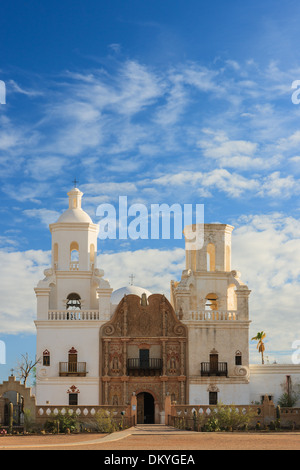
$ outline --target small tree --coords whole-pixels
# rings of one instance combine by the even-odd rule
[[[29,409],[24,409],[24,428],[25,432],[29,432],[32,430],[34,423],[34,421],[32,417],[31,412]]]
[[[264,358],[265,346],[263,341],[266,337],[266,333],[262,331],[263,332],[258,332],[256,336],[252,338],[252,341],[258,341],[257,348],[262,357],[262,364],[264,364]]]
[[[17,377],[21,380],[23,381],[24,386],[26,386],[27,382],[28,379],[31,373],[35,368],[38,363],[40,363],[40,359],[32,360],[29,357],[28,353],[21,355],[21,361],[19,361],[16,369]]]
[[[289,393],[283,393],[280,397],[278,401],[278,405],[282,408],[291,408],[295,406],[298,400],[299,396],[300,395],[293,391]]]

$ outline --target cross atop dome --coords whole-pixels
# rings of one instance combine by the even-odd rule
[[[77,188],[77,186],[79,182],[76,178],[76,176],[73,182],[74,186],[74,188]]]

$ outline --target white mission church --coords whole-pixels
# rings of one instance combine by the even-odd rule
[[[205,224],[204,246],[196,251],[186,250],[186,265],[183,270],[181,280],[171,282],[170,301],[159,293],[152,293],[144,288],[129,286],[114,291],[97,264],[97,243],[98,227],[81,207],[83,193],[77,188],[69,191],[69,207],[50,228],[52,236],[52,265],[45,273],[45,277],[35,289],[37,300],[37,357],[43,358],[37,368],[36,394],[37,406],[69,406],[126,405],[135,393],[140,411],[140,421],[164,423],[164,404],[167,393],[179,404],[212,405],[220,401],[226,404],[246,405],[260,400],[267,394],[276,403],[286,388],[300,382],[300,365],[249,365],[249,334],[250,316],[248,306],[250,291],[240,278],[240,273],[231,268],[231,240],[232,226],[220,224]]]

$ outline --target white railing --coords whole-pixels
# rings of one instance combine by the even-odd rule
[[[189,316],[189,320],[200,321],[234,321],[238,320],[238,312],[234,310],[218,311],[206,310],[208,311],[202,311],[198,312],[192,311]]]
[[[52,311],[48,311],[48,320],[57,321],[68,321],[72,320],[91,321],[95,321],[99,320],[99,311],[97,310],[50,310]]]
[[[71,262],[70,263],[70,271],[78,271],[79,269],[79,263],[80,262],[76,261],[77,262],[73,261]]]

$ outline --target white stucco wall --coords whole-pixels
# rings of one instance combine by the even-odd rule
[[[286,377],[289,375],[291,378],[292,387],[300,386],[300,365],[286,364],[267,364],[263,365],[250,365],[250,385],[251,389],[250,398],[250,402],[260,402],[262,396],[266,394],[273,397],[274,404],[277,405],[279,397],[285,392]],[[300,407],[300,399],[296,405]]]
[[[246,405],[249,404],[250,394],[250,384],[231,384],[217,383],[213,384],[218,388],[218,401],[224,404]],[[190,399],[189,401],[191,405],[209,405],[209,393],[208,389],[209,385],[207,384],[191,384],[189,389],[190,391]]]
[[[67,392],[70,387],[74,385],[80,389],[80,393],[79,402],[85,405],[97,405],[99,402],[99,363],[100,359],[99,342],[99,332],[102,322],[91,322],[80,321],[58,322],[36,322],[37,326],[37,357],[42,358],[44,350],[50,351],[50,367],[44,367],[41,362],[37,367],[37,384],[36,388],[37,402],[40,405],[46,405],[48,400],[50,405],[68,405],[68,396]],[[78,351],[78,362],[86,362],[87,372],[87,377],[59,377],[59,362],[68,362],[68,352],[73,347]]]

